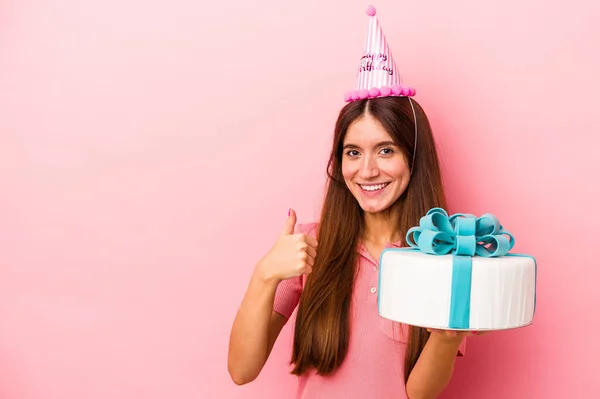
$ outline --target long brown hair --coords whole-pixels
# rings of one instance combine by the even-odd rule
[[[312,273],[307,278],[299,306],[295,325],[293,351],[291,361],[294,365],[293,374],[300,375],[313,367],[321,375],[331,375],[342,363],[347,353],[350,330],[350,311],[357,261],[357,247],[364,229],[363,211],[343,180],[341,167],[344,141],[347,130],[352,123],[368,113],[383,126],[403,152],[412,171],[410,184],[393,206],[399,208],[398,230],[404,236],[409,228],[418,224],[421,217],[432,207],[446,207],[438,158],[429,122],[421,106],[414,100],[402,97],[385,97],[375,99],[354,101],[346,105],[341,111],[335,126],[332,148],[328,165],[327,189],[318,226],[318,239],[319,245]],[[427,330],[410,326],[404,369],[406,382],[428,338]],[[414,107],[418,127],[417,150],[415,155],[415,130],[413,113],[410,101]]]

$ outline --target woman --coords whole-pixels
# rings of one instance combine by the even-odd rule
[[[377,312],[378,260],[383,249],[389,246],[403,246],[407,230],[433,207],[447,208],[435,145],[427,117],[417,102],[407,96],[379,96],[352,101],[342,109],[336,124],[328,170],[329,181],[319,223],[296,226],[296,213],[291,210],[282,233],[268,253],[258,262],[231,331],[228,366],[232,379],[238,384],[248,383],[258,376],[268,357],[279,333],[297,307],[292,358],[293,373],[299,376],[298,398],[405,398],[416,399],[437,397],[450,381],[456,356],[464,353],[466,333],[435,331],[406,326],[381,318]]]

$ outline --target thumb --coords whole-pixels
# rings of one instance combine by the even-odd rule
[[[297,219],[295,211],[293,209],[289,209],[288,213],[288,217],[285,224],[284,229],[282,234],[285,235],[290,235],[294,233],[295,226]]]

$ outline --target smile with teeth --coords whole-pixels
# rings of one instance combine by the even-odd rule
[[[359,185],[363,190],[371,192],[378,191],[386,187],[389,183],[384,183],[380,184],[375,184],[367,185],[359,184]]]

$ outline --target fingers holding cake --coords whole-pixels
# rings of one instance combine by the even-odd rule
[[[427,331],[432,334],[436,334],[444,336],[450,338],[464,337],[471,336],[481,336],[490,332],[488,331],[469,331],[455,330],[433,329],[428,328]]]

